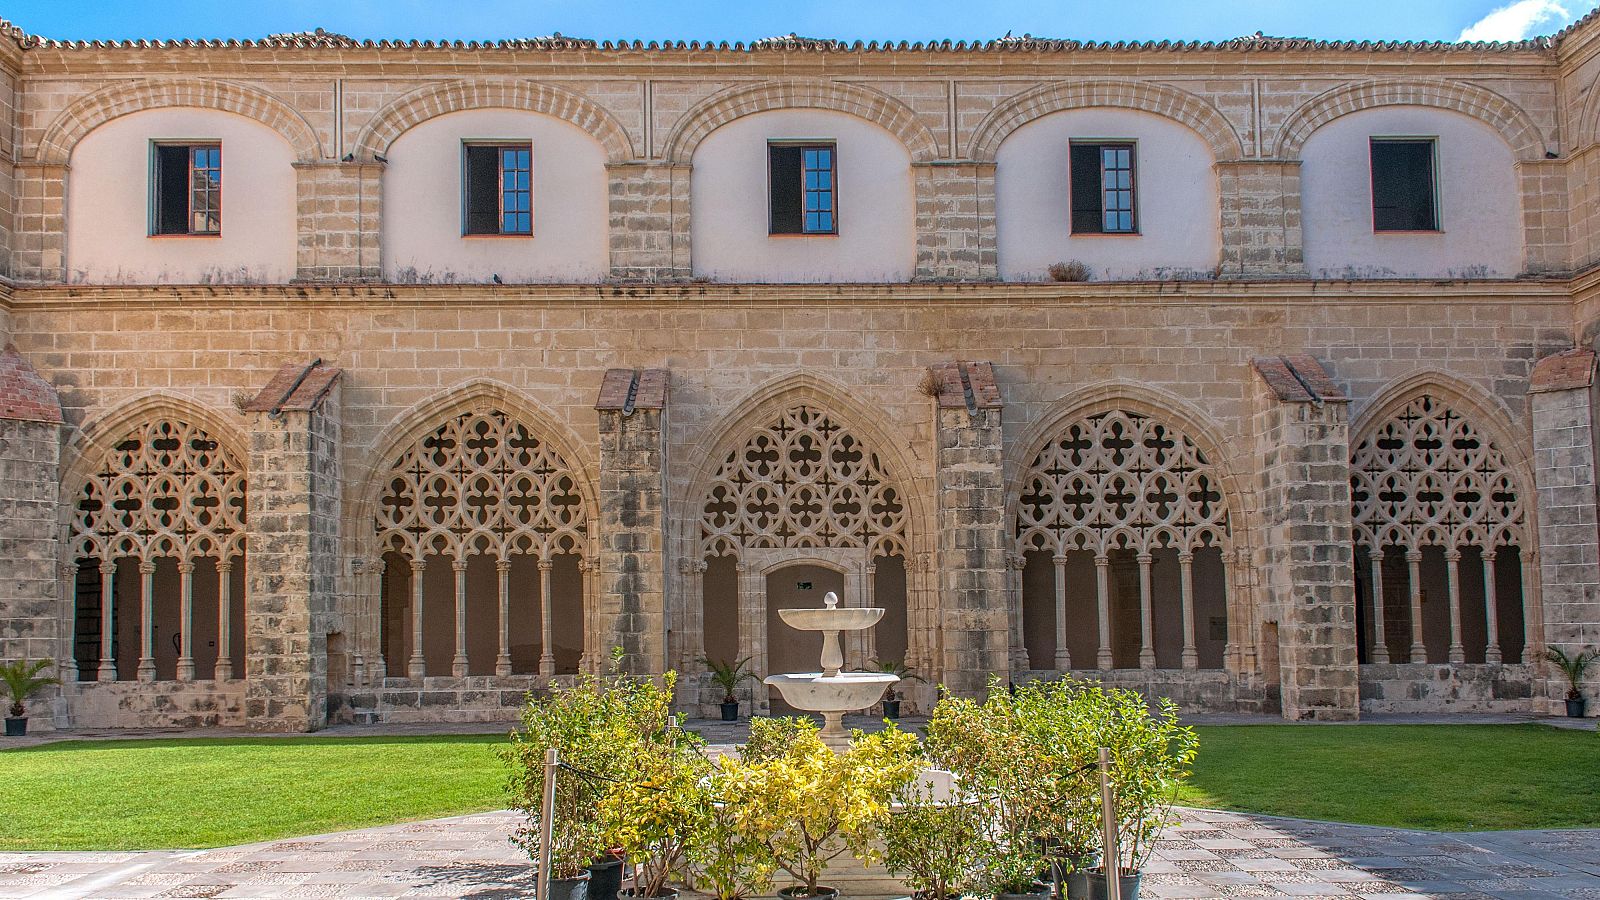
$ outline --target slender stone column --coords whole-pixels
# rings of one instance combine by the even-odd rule
[[[680,671],[703,671],[703,664],[699,661],[706,656],[704,637],[704,574],[708,567],[704,561],[685,558],[680,561],[679,571],[682,578],[683,614],[681,623],[677,631],[680,653],[678,665]]]
[[[1383,567],[1384,551],[1382,547],[1374,547],[1369,550],[1369,564],[1371,575],[1373,606],[1373,643],[1370,656],[1372,662],[1376,664],[1388,664],[1390,660],[1386,633]]]
[[[864,668],[869,663],[877,658],[876,643],[876,626],[861,631],[861,660]],[[875,591],[875,584],[876,564],[868,564],[865,569],[862,586],[864,606],[871,607],[876,606]]]
[[[1010,622],[1010,665],[1013,672],[1024,671],[1030,667],[1023,629],[1023,577],[1025,566],[1025,558],[1019,553],[1007,553],[1008,579],[1008,607]]]
[[[1055,652],[1055,667],[1058,672],[1065,672],[1071,670],[1071,659],[1067,644],[1068,632],[1066,614],[1066,577],[1065,566],[1068,558],[1063,555],[1057,555],[1052,558],[1054,567],[1055,615],[1056,647]]]
[[[455,612],[454,618],[455,648],[452,663],[452,676],[458,678],[466,676],[468,671],[466,612],[466,583],[467,559],[462,558],[453,560]]]
[[[973,696],[983,693],[991,676],[1009,672],[1009,618],[1004,600],[1007,584],[1006,556],[1012,544],[1005,521],[1005,484],[1002,424],[1002,401],[990,363],[959,361],[930,367],[930,375],[935,388],[935,467],[938,533],[938,612],[942,643],[940,667],[944,686],[957,695]]]
[[[1416,549],[1409,549],[1406,553],[1405,558],[1408,564],[1408,584],[1410,595],[1410,618],[1412,641],[1409,652],[1409,661],[1414,664],[1427,663],[1427,655],[1424,637],[1422,602],[1422,589],[1420,573],[1420,564],[1423,555],[1421,551]]]
[[[217,566],[218,576],[218,651],[212,678],[217,681],[233,680],[232,642],[231,638],[232,624],[231,605],[232,587],[231,580],[232,564],[231,559],[219,559]]]
[[[141,580],[141,652],[137,670],[138,681],[153,682],[156,676],[156,667],[153,657],[154,635],[154,595],[153,578],[156,567],[155,563],[147,560],[139,562]]]
[[[1448,651],[1448,661],[1454,664],[1465,663],[1465,656],[1461,633],[1461,611],[1459,586],[1461,553],[1458,549],[1452,548],[1446,553],[1447,567],[1447,576],[1450,622],[1450,641]]]
[[[553,598],[552,583],[553,562],[547,557],[541,557],[538,564],[541,592],[541,651],[539,659],[539,675],[552,677],[555,673],[555,658],[553,650]]]
[[[1489,664],[1500,664],[1503,660],[1498,628],[1498,611],[1497,588],[1495,581],[1495,561],[1498,556],[1493,546],[1484,548],[1481,557],[1485,595],[1486,639],[1485,662]]]
[[[1111,632],[1109,580],[1109,566],[1110,560],[1108,555],[1100,554],[1095,557],[1097,582],[1098,646],[1096,667],[1102,671],[1113,669],[1114,662],[1111,646]]]
[[[176,681],[189,682],[194,680],[196,671],[193,655],[193,637],[194,620],[193,609],[193,574],[196,564],[186,558],[179,562],[181,613],[180,653],[176,668]]]
[[[498,592],[498,651],[496,659],[495,674],[499,676],[508,676],[512,674],[512,661],[509,653],[510,639],[509,606],[509,581],[511,562],[508,558],[502,557],[496,560]]]
[[[114,658],[114,585],[117,566],[114,561],[102,561],[99,567],[101,578],[101,648],[97,680],[103,682],[115,681],[117,677],[116,665]]]
[[[613,369],[606,372],[595,406],[599,422],[599,604],[605,648],[622,647],[624,670],[635,674],[658,673],[667,668],[667,570],[664,511],[666,454],[665,429],[669,374],[665,369]],[[611,168],[613,177],[630,170]],[[614,271],[618,257],[613,249]],[[651,267],[630,265],[628,269]]]
[[[1178,554],[1180,570],[1180,586],[1182,613],[1183,641],[1181,660],[1184,669],[1193,670],[1198,668],[1198,658],[1193,601],[1193,584],[1192,575],[1193,553],[1185,549]]]
[[[423,648],[424,576],[426,565],[423,559],[410,559],[411,581],[411,617],[412,633],[407,675],[412,679],[420,679],[426,676],[426,664]]]
[[[1524,553],[1522,571],[1524,639],[1520,660],[1524,664],[1532,663],[1538,651],[1537,636],[1538,620],[1532,600],[1538,568],[1538,551],[1529,551]]]
[[[1140,668],[1148,670],[1155,668],[1156,660],[1153,645],[1153,607],[1151,595],[1152,585],[1151,569],[1153,558],[1150,553],[1140,552],[1136,558],[1138,563],[1141,616],[1141,647],[1139,657]]]

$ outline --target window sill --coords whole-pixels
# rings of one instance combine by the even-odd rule
[[[1130,232],[1069,232],[1069,238],[1134,238],[1143,237],[1142,232],[1136,231]]]
[[[175,233],[153,234],[146,235],[149,239],[219,239],[223,236],[221,232],[215,232],[213,233]]]
[[[839,237],[839,233],[836,231],[832,232],[819,232],[785,233],[769,232],[768,237],[779,239],[806,238],[835,238]]]
[[[1425,236],[1444,235],[1446,232],[1442,229],[1386,229],[1384,230],[1374,229],[1372,233],[1376,236],[1399,235],[1418,235]]]
[[[531,239],[535,236],[531,233],[491,234],[484,233],[461,234],[462,239]]]

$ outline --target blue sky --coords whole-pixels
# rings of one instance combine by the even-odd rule
[[[362,38],[483,39],[538,36],[555,32],[589,38],[745,40],[786,33],[846,39],[995,38],[1006,33],[1099,40],[1162,39],[1222,39],[1260,31],[1275,35],[1327,38],[1412,39],[1512,39],[1553,32],[1587,11],[1596,0],[1147,0],[1116,2],[1089,0],[749,0],[470,0],[452,3],[417,0],[273,0],[264,3],[247,0],[124,0],[117,2],[74,0],[14,0],[0,5],[0,13],[31,32],[57,38],[247,38],[320,27]]]

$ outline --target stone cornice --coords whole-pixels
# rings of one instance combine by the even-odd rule
[[[460,305],[497,306],[612,304],[622,306],[723,303],[731,307],[806,304],[961,305],[1004,303],[1027,305],[1174,305],[1204,303],[1283,305],[1356,303],[1406,305],[1422,303],[1503,304],[1507,302],[1566,304],[1574,300],[1574,282],[1557,279],[1484,281],[1420,280],[1360,281],[1229,280],[1196,282],[794,284],[410,285],[360,284],[301,285],[16,286],[7,305],[16,313],[67,309],[204,307],[224,303],[230,307],[419,307]]]

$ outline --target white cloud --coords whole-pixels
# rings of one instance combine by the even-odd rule
[[[1462,31],[1458,41],[1516,41],[1528,38],[1547,30],[1554,30],[1570,18],[1570,14],[1558,0],[1517,0],[1491,12]]]

